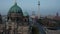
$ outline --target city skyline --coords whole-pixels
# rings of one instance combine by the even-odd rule
[[[59,3],[60,0],[40,0],[40,14],[43,15],[55,15],[57,11],[60,13],[59,10],[60,12],[59,8],[60,9],[59,5],[60,6],[59,4],[60,2]],[[38,7],[37,3],[38,5],[38,0],[17,0],[17,2],[18,6],[22,8],[23,12],[28,11],[26,12],[32,13],[32,11],[38,12],[36,11],[38,11]],[[14,5],[14,0],[0,0],[0,13],[3,14],[7,14],[8,10],[9,12],[10,7]]]

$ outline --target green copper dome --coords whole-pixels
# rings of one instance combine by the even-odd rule
[[[22,9],[16,4],[18,3],[16,3],[10,8],[9,13],[22,13]]]
[[[28,12],[24,12],[24,16],[29,16]]]

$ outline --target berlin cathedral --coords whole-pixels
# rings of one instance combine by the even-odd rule
[[[42,33],[45,34],[44,30],[42,29],[42,27],[40,27],[38,24],[36,27],[34,26],[34,23],[31,22],[31,23],[29,22],[29,17],[30,17],[29,14],[26,11],[24,15],[22,9],[17,4],[16,0],[15,1],[14,5],[9,10],[7,14],[7,17],[6,17],[6,22],[3,22],[4,19],[2,19],[2,15],[0,14],[0,34],[39,34],[39,33]],[[38,26],[39,29],[37,29],[37,26]],[[35,30],[34,28],[36,28]],[[40,4],[39,5],[40,6]],[[33,23],[31,24],[31,23]],[[40,30],[42,30],[40,31]],[[33,20],[32,20],[33,21]],[[34,26],[34,27],[33,26]],[[43,32],[42,31],[43,31]]]
[[[31,24],[29,23],[29,15],[26,14],[24,15],[21,8],[17,5],[17,2],[14,3],[14,5],[9,10],[8,14],[7,14],[7,22],[6,23],[3,23],[2,17],[0,13],[0,34],[38,34],[38,31],[36,31],[36,30],[38,30],[37,28],[36,30],[33,31],[36,31],[35,33],[34,32],[32,32],[32,27]],[[37,33],[36,33],[37,32]]]

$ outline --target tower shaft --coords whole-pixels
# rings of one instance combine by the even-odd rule
[[[40,18],[40,1],[38,1],[38,11],[37,14],[39,20]]]

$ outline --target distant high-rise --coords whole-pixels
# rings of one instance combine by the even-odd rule
[[[40,17],[40,1],[38,1],[38,10],[37,14],[38,16],[38,20]]]
[[[57,11],[56,16],[59,16],[59,13]]]

